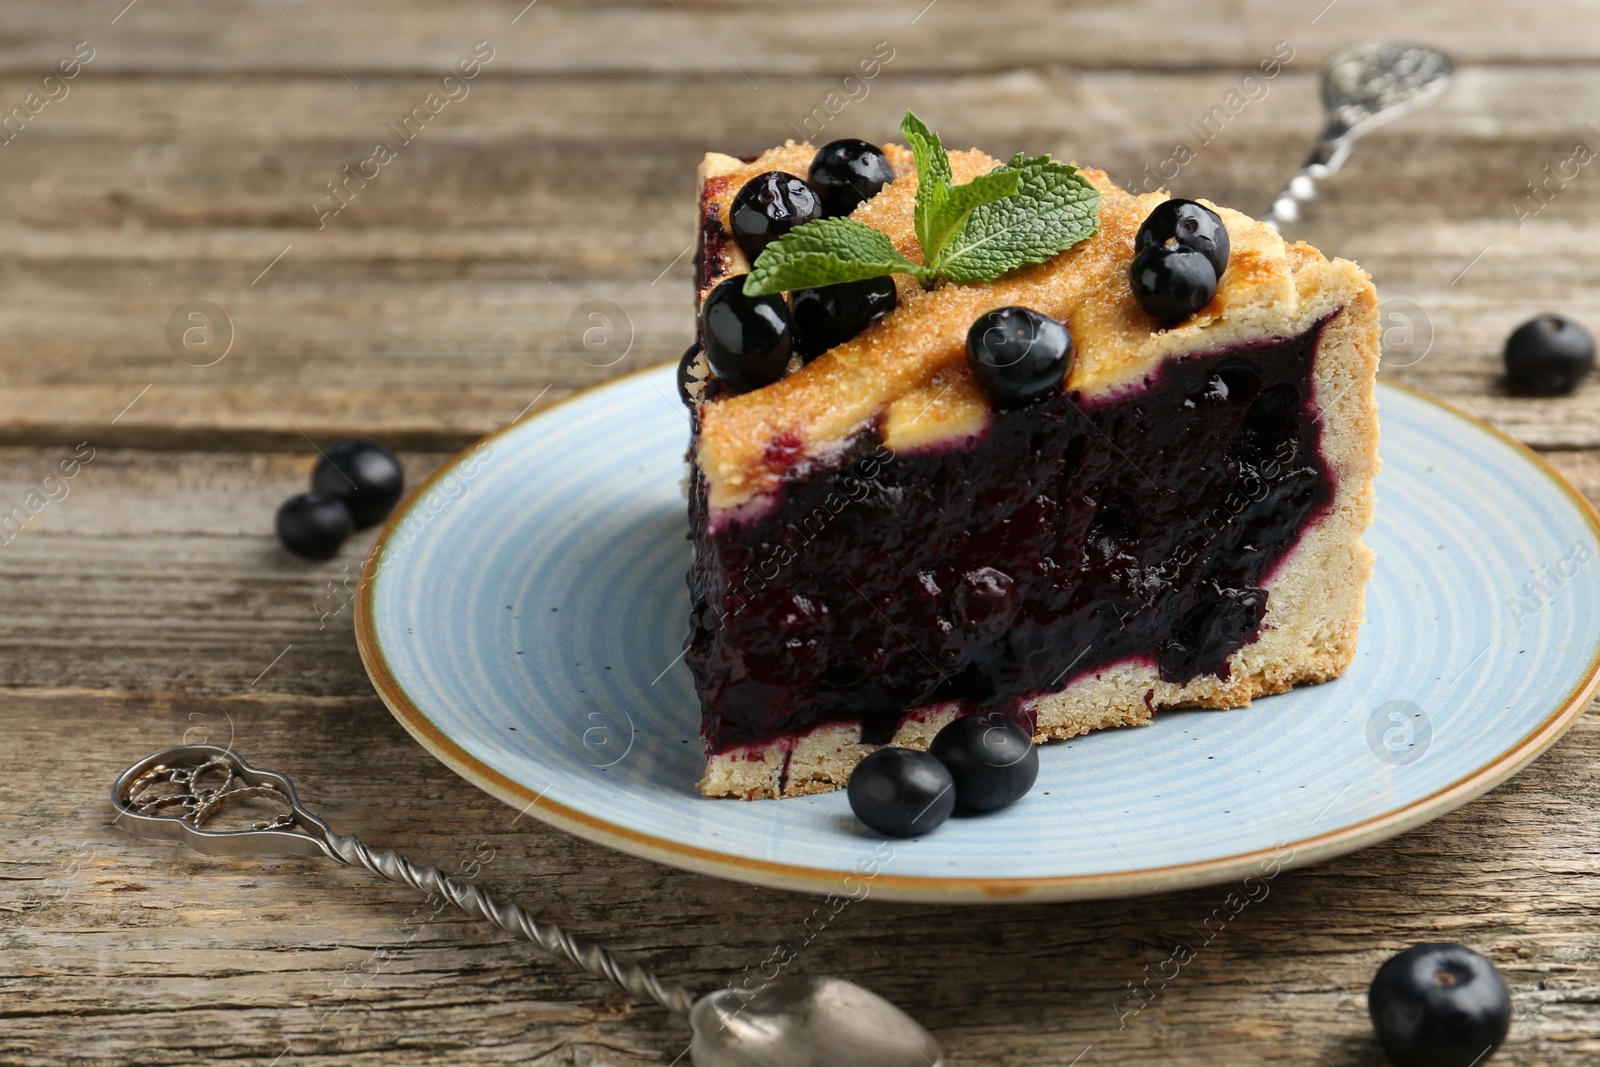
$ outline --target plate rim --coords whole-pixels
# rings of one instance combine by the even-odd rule
[[[1584,711],[1600,686],[1600,645],[1596,645],[1584,676],[1553,712],[1501,755],[1452,783],[1402,807],[1348,825],[1264,849],[1141,870],[1019,878],[953,877],[880,873],[874,878],[874,893],[891,900],[932,903],[1046,902],[1139,896],[1218,884],[1253,872],[1268,862],[1284,869],[1310,865],[1371,846],[1447,814],[1505,782],[1553,746]],[[409,492],[391,514],[363,560],[356,591],[355,636],[362,663],[386,708],[422,747],[460,777],[503,802],[574,836],[661,864],[733,881],[757,881],[769,887],[823,895],[838,888],[849,872],[741,857],[736,861],[720,851],[661,838],[557,802],[517,782],[470,754],[429,719],[397,681],[376,635],[377,567],[391,533],[436,483],[453,472],[481,447],[571,402],[672,365],[656,363],[588,386],[501,426],[463,448]],[[1411,395],[1511,446],[1574,504],[1600,543],[1600,511],[1541,455],[1487,421],[1419,388],[1380,379],[1375,385]]]

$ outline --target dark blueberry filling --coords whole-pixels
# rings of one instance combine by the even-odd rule
[[[1024,700],[1121,661],[1153,663],[1167,682],[1183,683],[1206,673],[1226,678],[1228,656],[1256,637],[1267,605],[1264,583],[1304,529],[1323,515],[1334,494],[1309,397],[1319,326],[1298,337],[1252,343],[1166,365],[1135,390],[1089,402],[1072,393],[1015,411],[997,411],[990,429],[972,446],[894,455],[869,431],[824,471],[803,462],[791,469],[772,506],[753,518],[710,525],[703,482],[690,505],[696,556],[688,577],[694,612],[687,656],[705,709],[705,738],[713,752],[765,742],[829,722],[861,721],[867,741],[883,744],[911,709],[940,701],[1019,717]]]

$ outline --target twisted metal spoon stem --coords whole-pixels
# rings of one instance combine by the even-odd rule
[[[685,987],[664,981],[637,964],[623,962],[605,948],[580,941],[558,925],[537,920],[518,905],[497,900],[476,885],[450,877],[432,866],[419,866],[392,850],[375,850],[353,836],[329,832],[326,839],[332,857],[348,865],[361,867],[393,882],[403,883],[429,896],[441,897],[470,915],[490,921],[507,932],[533,942],[552,955],[563,956],[589,974],[604,979],[639,998],[651,1000],[676,1013],[688,1015],[697,998]]]
[[[336,832],[300,804],[291,782],[280,774],[251,767],[230,750],[206,745],[183,745],[154,753],[125,770],[113,786],[111,798],[119,826],[140,836],[173,840],[209,855],[327,857],[445,900],[471,915],[525,939],[636,996],[688,1016],[694,1036],[689,1052],[696,1067],[940,1067],[945,1061],[938,1042],[924,1028],[889,1001],[844,979],[779,975],[753,991],[730,985],[697,999],[684,987],[664,981],[643,967],[621,961],[607,949],[578,940],[558,925],[537,920],[519,907],[495,899],[479,887],[412,862],[392,850],[375,850],[355,837]],[[270,806],[270,814],[229,831],[210,824],[251,804]]]
[[[641,999],[651,1000],[677,1013],[689,1014],[697,998],[683,986],[666,982],[639,965],[623,962],[607,949],[581,941],[556,924],[540,921],[518,906],[498,900],[476,885],[448,876],[435,867],[418,865],[392,850],[375,850],[354,836],[337,833],[300,803],[291,782],[280,774],[251,767],[230,750],[194,744],[163,750],[130,767],[116,782],[111,797],[121,825],[142,836],[176,839],[205,854],[232,856],[261,855],[324,856],[448,901],[474,917],[485,919]],[[233,830],[213,829],[209,824],[231,806],[265,801],[278,807],[270,818]]]

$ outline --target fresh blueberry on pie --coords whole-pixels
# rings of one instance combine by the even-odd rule
[[[770,243],[801,224],[822,217],[822,202],[814,190],[803,180],[793,175],[775,170],[756,175],[746,182],[735,196],[729,210],[729,227],[736,241],[747,256],[756,257]]]
[[[747,161],[710,153],[700,167],[698,285],[705,356],[688,358],[681,378],[691,402],[691,629],[686,655],[702,705],[706,796],[783,797],[842,788],[861,758],[885,746],[926,750],[943,727],[966,715],[1012,722],[1036,742],[1148,721],[1168,707],[1225,708],[1339,675],[1353,659],[1372,555],[1361,539],[1371,521],[1377,457],[1375,291],[1364,272],[1224,207],[1123,192],[1102,173],[1032,156],[1001,160],[975,150],[946,152],[930,129],[908,114],[900,144],[880,149],[893,175],[848,211],[793,225],[749,258],[730,215],[739,191],[764,174],[813,175],[841,169],[810,145],[790,143]],[[896,298],[817,300],[817,289],[869,280]]]
[[[700,336],[709,368],[724,387],[741,393],[775,382],[783,376],[790,359],[793,329],[789,309],[780,296],[749,297],[743,292],[743,276],[736,276],[719,283],[702,300],[700,310]]]
[[[835,216],[848,215],[862,202],[876,195],[883,186],[895,178],[895,171],[880,148],[860,139],[841,139],[826,144],[814,155],[808,169],[808,182],[816,191],[827,214]]]
[[[807,361],[853,338],[868,326],[893,310],[897,304],[897,290],[892,277],[877,277],[791,291],[790,297],[796,334],[796,347],[803,359]]]

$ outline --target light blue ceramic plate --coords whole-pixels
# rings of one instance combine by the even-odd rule
[[[404,726],[435,756],[486,791],[567,831],[660,862],[728,878],[801,890],[924,900],[1064,899],[1132,894],[1260,876],[1361,848],[1454,809],[1508,778],[1551,745],[1587,705],[1600,670],[1600,517],[1543,462],[1488,427],[1417,393],[1381,387],[1383,471],[1370,543],[1378,555],[1356,661],[1342,678],[1226,712],[1165,713],[1150,727],[1115,730],[1045,747],[1037,787],[1014,808],[982,819],[954,819],[923,839],[884,842],[854,821],[843,793],[778,801],[703,800],[695,790],[703,762],[695,694],[680,655],[687,624],[685,503],[680,489],[688,427],[669,366],[609,382],[506,428],[454,459],[407,500],[374,550],[357,618],[361,653],[380,693]]]

